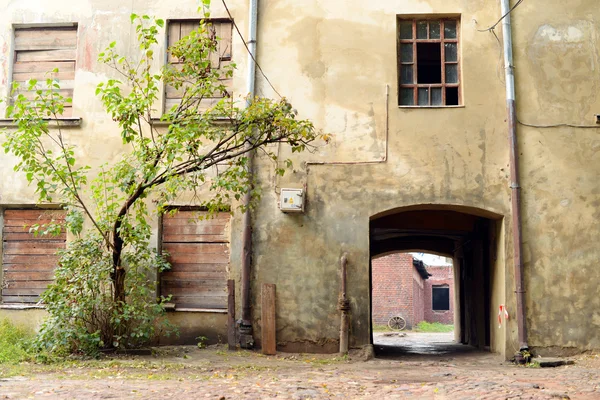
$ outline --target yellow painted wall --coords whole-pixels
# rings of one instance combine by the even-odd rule
[[[492,34],[478,31],[499,19],[499,3],[480,0],[381,1],[334,0],[324,1],[261,0],[259,9],[258,62],[278,92],[286,96],[303,117],[313,120],[318,128],[333,135],[333,142],[311,154],[294,155],[283,145],[279,150],[281,157],[294,159],[294,171],[281,178],[274,176],[272,164],[260,158],[256,162],[263,198],[254,216],[253,290],[255,330],[259,333],[260,284],[276,283],[279,345],[328,345],[338,337],[338,260],[344,250],[349,254],[348,290],[352,308],[351,345],[369,344],[369,217],[387,210],[418,204],[467,206],[504,216],[493,275],[492,299],[492,350],[509,355],[516,340],[506,113],[501,47]],[[545,351],[600,349],[596,332],[600,324],[598,285],[600,194],[598,183],[600,166],[598,129],[519,127],[518,131],[521,162],[527,319],[530,330],[530,345]],[[543,4],[523,2],[513,13],[518,115],[522,122],[541,125],[564,123],[591,125],[600,109],[598,94],[598,22],[600,12],[594,0],[561,1],[551,0]],[[82,118],[82,126],[69,131],[78,145],[78,157],[95,166],[118,159],[121,148],[119,133],[93,94],[96,84],[115,75],[95,61],[98,52],[115,39],[121,51],[132,52],[129,13],[151,14],[164,19],[196,17],[197,1],[134,1],[126,3],[112,0],[21,2],[3,0],[0,18],[0,95],[7,95],[10,73],[12,24],[77,22],[79,26],[78,67],[75,81],[74,114]],[[463,107],[431,109],[397,107],[396,16],[401,15],[460,15]],[[1,154],[0,205],[31,204],[33,196],[22,175],[13,173],[14,158]],[[282,214],[277,205],[279,188],[307,187],[307,211],[300,215]],[[246,53],[239,36],[234,35],[234,58],[239,68],[234,80],[235,96],[244,96]],[[241,235],[238,215],[232,220],[232,277],[239,281]],[[247,6],[244,0],[227,1],[241,32],[247,33]],[[506,330],[497,331],[493,313],[502,301],[512,314]],[[257,78],[257,95],[278,97],[260,73]],[[225,17],[221,2],[214,0],[212,17]],[[372,164],[324,165],[333,162],[368,162]]]

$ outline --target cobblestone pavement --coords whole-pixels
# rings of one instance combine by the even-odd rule
[[[331,355],[296,355],[283,353],[270,357],[247,351],[229,352],[222,347],[203,349],[188,347],[161,349],[158,355],[114,358],[106,360],[70,363],[58,366],[21,365],[16,367],[0,366],[0,399],[133,399],[137,398],[150,399],[327,399],[332,398],[405,399],[600,399],[600,356],[588,355],[575,358],[575,365],[552,368],[531,368],[512,365],[492,354],[475,351],[465,346],[455,345],[447,347],[442,342],[430,352],[410,353],[389,350],[382,342],[395,339],[388,337],[376,341],[377,358],[364,362],[365,353],[353,351],[347,359]],[[439,341],[431,339],[430,344]]]

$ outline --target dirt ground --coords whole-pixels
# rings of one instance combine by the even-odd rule
[[[23,364],[16,366],[0,366],[0,399],[274,399],[327,399],[332,398],[405,399],[600,399],[600,356],[588,355],[575,358],[575,365],[552,368],[542,368],[515,366],[490,353],[478,352],[468,347],[451,343],[452,334],[413,334],[388,336],[384,333],[376,333],[374,338],[376,358],[365,361],[366,351],[354,350],[347,358],[335,355],[281,354],[267,357],[257,352],[243,351],[230,352],[223,346],[213,346],[207,349],[188,347],[159,348],[154,355],[113,357],[101,360],[68,362],[58,365]]]

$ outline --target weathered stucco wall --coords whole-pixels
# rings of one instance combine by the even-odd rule
[[[296,172],[276,181],[278,187],[307,185],[307,212],[303,215],[283,215],[277,209],[277,193],[272,187],[273,177],[264,172],[261,176],[265,195],[255,217],[255,293],[261,282],[276,282],[281,310],[278,321],[278,334],[282,344],[310,339],[317,343],[337,338],[338,259],[343,250],[349,253],[348,289],[352,306],[352,336],[354,346],[369,343],[369,218],[382,211],[415,204],[455,204],[490,210],[502,215],[508,215],[507,151],[504,90],[499,74],[498,46],[494,38],[476,31],[482,25],[496,20],[499,10],[482,1],[371,3],[354,1],[297,3],[264,1],[261,5],[261,28],[259,38],[259,62],[277,89],[288,97],[303,116],[313,119],[319,128],[334,134],[333,143],[314,154],[295,158]],[[397,107],[396,32],[396,14],[461,14],[462,28],[461,56],[464,106],[450,109],[403,109]],[[379,163],[356,165],[314,165],[309,162],[375,162]],[[389,85],[389,106],[386,110],[386,85]],[[389,158],[383,163],[387,145]],[[282,156],[288,157],[287,149],[282,149]]]
[[[499,19],[499,5],[485,0],[442,0],[393,2],[261,0],[259,12],[258,62],[278,91],[288,97],[302,117],[313,119],[317,128],[334,135],[333,142],[312,154],[292,155],[284,145],[279,149],[281,157],[294,159],[294,171],[280,179],[273,174],[272,163],[260,158],[256,162],[263,197],[254,215],[254,244],[252,274],[253,312],[256,334],[260,338],[260,284],[277,284],[277,338],[282,348],[336,350],[338,331],[339,256],[348,251],[348,293],[351,305],[351,344],[356,346],[370,343],[369,264],[369,218],[390,209],[422,204],[467,206],[509,218],[508,145],[501,50],[492,34],[477,32]],[[600,239],[599,138],[597,129],[519,127],[523,208],[527,319],[530,330],[530,346],[549,349],[569,348],[582,350],[600,348],[597,286],[600,272],[594,267],[600,257],[597,244]],[[598,35],[599,10],[593,0],[549,1],[543,5],[525,2],[513,13],[519,120],[532,124],[594,124],[593,114],[600,113]],[[115,123],[103,113],[100,102],[93,95],[96,84],[114,75],[96,62],[97,53],[115,39],[119,50],[133,53],[129,13],[151,14],[164,19],[196,17],[197,1],[157,2],[136,0],[127,4],[114,0],[23,2],[0,0],[0,96],[8,95],[13,24],[78,22],[79,26],[78,67],[75,80],[74,115],[83,118],[81,127],[70,130],[78,142],[78,157],[95,166],[118,159],[121,143]],[[461,15],[462,107],[431,109],[397,108],[396,15]],[[497,222],[490,292],[492,318],[499,304],[505,304],[512,316],[502,329],[491,329],[491,350],[510,355],[516,348],[516,335],[511,223],[508,218]],[[23,176],[12,171],[14,160],[3,154],[0,165],[0,206],[31,204],[33,195]],[[305,214],[281,214],[277,205],[279,188],[307,187],[307,206]],[[238,217],[232,219],[231,272],[239,291],[241,240]],[[234,58],[239,68],[234,79],[234,94],[243,96],[246,56],[242,41],[234,34]],[[247,31],[247,2],[230,0],[229,6],[242,33]],[[261,75],[257,76],[257,94],[277,97]],[[220,1],[214,1],[212,17],[226,17]]]
[[[600,256],[600,250],[597,244],[600,238],[600,129],[563,126],[552,128],[531,127],[519,125],[522,157],[521,172],[524,197],[524,248],[530,345],[547,351],[570,352],[599,348],[600,299],[597,293],[600,271],[597,267]],[[595,114],[600,114],[600,73],[599,10],[595,2],[578,0],[567,3],[551,0],[542,7],[527,5],[514,16],[517,33],[515,47],[520,122],[534,125],[546,125],[565,124],[595,126]]]

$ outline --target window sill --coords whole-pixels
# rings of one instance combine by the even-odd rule
[[[44,118],[44,121],[47,121],[50,128],[55,128],[59,126],[64,127],[80,127],[82,124],[82,118],[61,118],[57,119],[51,118]],[[0,119],[0,128],[13,127],[17,127],[18,125],[15,119]]]
[[[24,310],[31,309],[45,309],[44,305],[29,304],[21,303],[13,303],[11,304],[0,304],[0,309]]]
[[[203,313],[208,313],[223,314],[227,314],[227,310],[225,309],[214,309],[194,308],[176,308],[172,311],[177,312],[182,312]]]
[[[161,120],[161,118],[151,118],[150,121],[154,126],[159,127],[167,127],[173,122],[165,121]],[[214,121],[217,124],[221,125],[225,125],[231,123],[231,120],[227,118],[215,118]]]
[[[454,109],[465,108],[465,105],[445,106],[409,106],[399,105],[398,108],[401,109]]]

